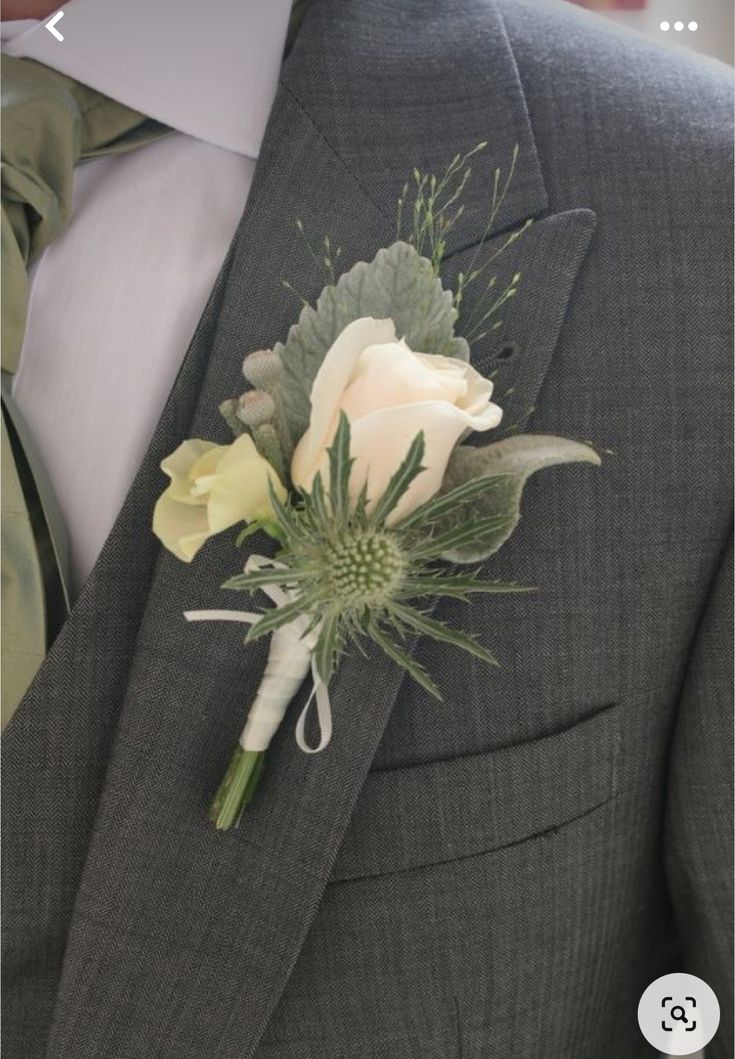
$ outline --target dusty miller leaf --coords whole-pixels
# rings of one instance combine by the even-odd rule
[[[566,463],[583,462],[598,465],[602,462],[594,449],[582,443],[558,437],[538,435],[519,435],[482,447],[460,446],[454,450],[443,481],[442,492],[446,492],[470,480],[503,477],[494,487],[446,517],[439,526],[444,532],[466,521],[470,516],[485,518],[495,515],[505,515],[504,521],[493,534],[483,536],[482,540],[446,553],[441,557],[456,563],[469,563],[483,560],[498,551],[513,533],[520,518],[520,502],[525,483],[530,476],[540,469]]]
[[[393,318],[398,338],[404,337],[411,348],[421,352],[469,360],[469,348],[466,341],[453,333],[457,315],[451,291],[442,289],[441,280],[434,275],[431,262],[419,255],[414,247],[404,242],[396,242],[392,246],[380,250],[372,262],[360,262],[340,277],[336,285],[324,287],[315,307],[304,306],[296,324],[291,327],[286,342],[277,344],[275,348],[282,358],[284,369],[282,391],[289,426],[296,441],[305,431],[309,423],[311,386],[327,351],[347,324],[362,317]]]

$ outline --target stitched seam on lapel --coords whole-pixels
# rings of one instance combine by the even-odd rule
[[[284,81],[279,82],[282,89],[297,106],[338,162],[342,165],[362,192],[367,200],[386,222],[393,223],[390,218],[369,193],[362,181],[352,168],[340,154],[323,129],[314,119],[305,106]]]

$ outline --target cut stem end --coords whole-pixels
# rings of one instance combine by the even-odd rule
[[[218,830],[225,830],[238,825],[243,811],[249,802],[256,787],[264,766],[264,752],[245,750],[238,745],[231,759],[226,772],[210,805],[209,816]]]

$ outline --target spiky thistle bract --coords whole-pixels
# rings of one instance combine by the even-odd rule
[[[277,535],[283,546],[274,559],[279,566],[244,572],[225,582],[224,588],[253,591],[276,583],[290,594],[289,603],[269,610],[249,629],[248,642],[263,636],[304,615],[311,619],[306,633],[319,631],[314,655],[319,676],[327,684],[346,645],[369,638],[431,694],[442,698],[432,678],[406,651],[405,640],[416,633],[458,647],[488,663],[497,664],[491,652],[471,636],[432,617],[429,612],[437,596],[466,600],[471,593],[503,593],[529,590],[515,583],[486,581],[472,574],[458,574],[436,562],[450,549],[495,533],[507,517],[505,513],[447,523],[447,519],[482,493],[502,485],[501,477],[472,480],[446,493],[434,496],[391,526],[385,524],[414,480],[424,471],[424,433],[417,434],[383,495],[370,504],[364,487],[356,501],[350,495],[349,485],[353,459],[350,454],[350,423],[342,411],[329,454],[328,486],[319,471],[309,492],[297,491],[292,504],[284,504],[271,492]]]

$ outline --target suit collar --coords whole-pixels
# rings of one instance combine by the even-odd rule
[[[209,0],[205,5],[192,0],[129,0],[122,4],[115,0],[71,0],[63,7],[63,19],[58,26],[64,37],[63,45],[46,30],[46,21],[32,23],[5,48],[10,55],[35,59],[142,113],[195,138],[257,159],[277,86],[290,9],[290,0],[268,0],[267,4],[237,0]]]
[[[238,832],[215,833],[205,809],[243,723],[248,696],[262,675],[266,645],[241,648],[242,631],[187,626],[180,613],[193,607],[222,606],[220,584],[234,563],[231,540],[215,539],[188,568],[164,552],[159,558],[137,636],[137,645],[70,931],[49,1054],[91,1054],[97,1044],[111,1052],[246,1059],[254,1055],[319,906],[337,850],[403,680],[402,672],[373,650],[345,661],[331,687],[336,732],[328,750],[311,758],[301,753],[293,741],[294,706],[269,752],[266,773]],[[463,228],[455,231],[452,262],[461,268],[462,249],[480,238],[490,169],[518,141],[522,160],[498,230],[542,209],[546,199],[515,67],[495,8],[463,2],[461,20],[453,3],[429,2],[396,6],[370,0],[354,4],[323,0],[312,5],[285,69],[245,214],[204,324],[214,334],[196,412],[187,435],[225,439],[216,408],[239,388],[242,354],[283,338],[299,307],[284,296],[283,278],[312,301],[323,283],[294,227],[297,217],[317,240],[327,233],[342,249],[345,263],[370,256],[393,239],[396,191],[415,164],[441,170],[454,155],[493,135]],[[539,391],[589,235],[589,222],[577,216],[556,224],[524,252],[537,264],[535,309],[516,320],[525,345],[521,371],[506,364],[503,385],[513,391],[517,376],[524,405]],[[557,256],[562,263],[545,277],[544,262]],[[117,1026],[125,1043],[112,1039]]]
[[[415,168],[441,175],[455,154],[461,155],[482,141],[489,147],[472,160],[473,176],[464,196],[465,215],[449,238],[448,253],[477,240],[482,216],[486,215],[496,167],[507,173],[515,145],[519,146],[515,176],[492,231],[499,232],[547,208],[547,196],[521,83],[502,17],[492,0],[423,0],[412,5],[376,0],[313,0],[283,72],[283,87],[305,109],[334,152],[358,178],[362,187],[394,231],[397,201],[402,187]]]

